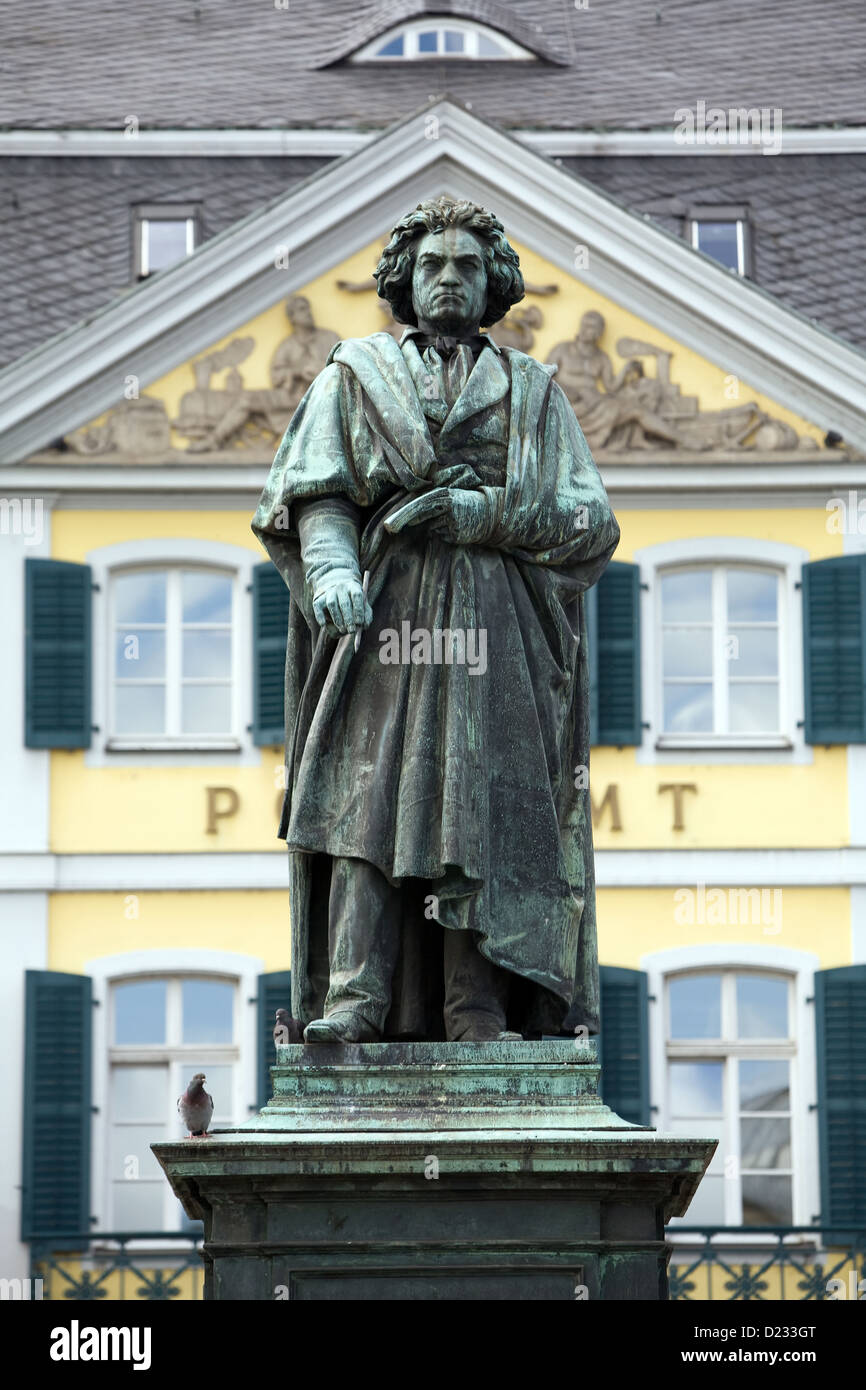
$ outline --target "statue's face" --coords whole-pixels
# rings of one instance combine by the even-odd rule
[[[419,327],[429,332],[459,336],[477,332],[486,307],[487,293],[487,278],[481,241],[465,228],[449,227],[440,232],[426,234],[419,242],[414,265],[412,283],[412,302]]]
[[[288,302],[287,309],[287,315],[291,324],[296,328],[309,328],[313,326],[313,318],[309,301],[301,297]]]
[[[594,345],[600,337],[603,329],[603,322],[600,316],[592,312],[587,312],[582,318],[579,325],[578,340],[585,345]]]

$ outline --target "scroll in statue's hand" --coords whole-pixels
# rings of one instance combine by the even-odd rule
[[[457,488],[436,488],[404,505],[385,522],[385,528],[391,533],[398,533],[407,527],[427,524],[431,531],[455,544],[469,544],[486,539],[492,528],[491,502],[486,491],[473,491]]]
[[[332,570],[323,576],[312,598],[314,615],[320,625],[341,635],[349,634],[368,627],[372,621],[373,615],[372,609],[366,599],[362,585],[354,574],[346,570]]]

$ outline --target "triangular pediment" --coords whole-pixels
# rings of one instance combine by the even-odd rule
[[[559,365],[558,379],[573,401],[595,452],[631,461],[754,454],[772,458],[819,451],[828,430],[866,451],[866,357],[580,180],[447,100],[404,122],[206,244],[191,257],[0,373],[0,462],[22,462],[67,439],[70,461],[90,455],[129,463],[268,458],[304,373],[319,369],[333,340],[390,328],[370,276],[388,229],[419,200],[445,192],[482,203],[500,216],[521,257],[528,295],[492,337]],[[300,325],[287,319],[286,304],[296,295],[307,301],[310,323],[301,305]]]

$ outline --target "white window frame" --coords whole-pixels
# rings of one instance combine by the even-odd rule
[[[111,571],[109,583],[109,623],[112,651],[122,627],[116,616],[116,580],[124,575],[153,573],[166,575],[166,599],[165,622],[161,625],[165,636],[163,680],[153,679],[150,683],[163,685],[165,691],[166,728],[163,733],[133,735],[116,733],[116,703],[118,680],[114,665],[109,685],[108,739],[110,747],[121,748],[199,746],[236,747],[239,743],[238,714],[238,692],[241,673],[235,636],[240,602],[235,572],[230,568],[187,564],[178,565],[152,564],[136,566],[116,567]],[[228,677],[201,682],[230,686],[229,728],[214,734],[184,732],[181,728],[183,684],[182,574],[193,572],[228,578],[231,584],[231,616],[228,624],[231,638],[231,659]],[[146,631],[153,625],[129,623],[128,628]]]
[[[705,740],[736,745],[788,744],[786,732],[791,723],[788,713],[789,692],[783,669],[782,652],[787,648],[786,611],[779,567],[735,562],[692,562],[659,570],[658,576],[659,598],[655,611],[656,625],[654,639],[659,649],[659,676],[661,684],[658,694],[660,715],[664,715],[664,687],[667,680],[664,669],[663,640],[664,631],[661,583],[666,576],[709,570],[711,577],[710,629],[712,642],[712,677],[710,682],[714,730],[679,734],[663,729],[659,730],[659,741],[667,746],[691,746]],[[729,722],[729,668],[723,664],[725,654],[720,650],[729,624],[726,600],[727,594],[726,575],[736,569],[773,576],[777,582],[777,619],[775,624],[778,646],[777,686],[779,705],[779,730],[759,733],[731,733],[726,728]],[[682,678],[681,683],[708,683],[688,678]],[[757,683],[771,683],[768,678],[753,677]],[[748,623],[735,625],[749,627]]]
[[[151,539],[123,542],[93,550],[86,555],[95,588],[93,596],[93,723],[97,731],[85,756],[86,767],[152,764],[154,753],[160,754],[160,760],[185,765],[226,765],[226,753],[232,754],[232,765],[260,765],[264,751],[253,744],[251,730],[253,719],[252,622],[252,572],[259,559],[256,553],[241,546],[192,538]],[[119,572],[143,568],[186,568],[229,572],[233,575],[232,662],[234,728],[231,736],[186,735],[171,739],[161,736],[134,738],[112,736],[111,718],[114,681],[114,656],[112,614],[112,577]]]
[[[533,54],[500,32],[484,24],[437,15],[397,25],[381,34],[351,57],[351,63],[382,63],[430,61],[537,61]],[[444,34],[446,30],[461,32],[465,36],[463,53],[444,52]],[[418,34],[437,31],[437,53],[418,52]],[[478,39],[481,35],[488,37],[499,45],[502,51],[495,55],[479,54]],[[396,55],[383,55],[378,51],[397,37],[404,37],[404,52]]]
[[[195,210],[187,205],[146,205],[135,208],[133,260],[136,278],[142,279],[159,272],[150,270],[149,230],[151,222],[173,222],[185,225],[185,257],[190,256],[196,248],[198,241],[198,220]],[[169,265],[161,269],[172,269]],[[181,264],[182,259],[174,264]]]
[[[736,274],[742,277],[746,275],[746,248],[744,219],[720,215],[715,215],[708,212],[700,216],[690,219],[690,241],[693,248],[697,250],[702,250],[699,244],[700,230],[701,226],[706,223],[722,223],[736,226],[736,237],[737,259]],[[701,254],[708,255],[711,259],[717,260],[704,250]],[[720,262],[716,261],[724,269],[731,269]]]
[[[671,977],[688,973],[759,973],[786,976],[791,980],[790,1019],[796,1054],[791,1063],[791,1131],[793,1179],[792,1188],[792,1226],[809,1226],[820,1209],[817,1109],[817,1065],[815,1040],[814,977],[821,964],[817,955],[789,948],[733,943],[712,944],[670,948],[642,956],[639,967],[647,972],[650,1001],[650,1089],[654,1124],[664,1133],[669,1123],[667,1069],[672,1050],[680,1047],[679,1042],[671,1044],[668,1037],[668,982]],[[722,1044],[728,1055],[747,1055],[759,1049],[767,1057],[776,1045],[780,1056],[789,1056],[790,1040],[743,1040],[733,1044]],[[714,1243],[772,1245],[777,1238],[740,1229],[730,1235],[714,1237]],[[690,1058],[696,1058],[703,1047],[709,1056],[714,1044],[707,1040],[698,1044],[682,1043]],[[676,1243],[691,1244],[696,1237],[674,1236]],[[688,1210],[682,1220],[683,1225],[707,1223],[691,1221]],[[701,1120],[695,1120],[695,1135],[700,1135]],[[726,1095],[725,1119],[731,1114]],[[801,1238],[810,1243],[814,1238],[806,1236]]]
[[[642,649],[641,676],[646,737],[635,753],[638,764],[681,764],[683,751],[701,749],[701,763],[742,764],[746,752],[749,762],[811,764],[814,752],[804,741],[804,701],[801,572],[810,555],[804,548],[750,537],[705,536],[661,543],[635,550],[632,559],[640,568]],[[663,728],[661,625],[661,574],[680,568],[713,568],[717,566],[737,566],[777,571],[780,575],[778,616],[780,652],[779,664],[780,731],[777,735],[696,733],[680,734],[666,733]]]
[[[197,947],[134,951],[92,959],[84,963],[84,973],[91,977],[93,994],[92,1076],[93,1120],[91,1132],[91,1200],[94,1240],[103,1232],[111,1232],[110,1121],[110,1085],[115,1053],[125,1052],[127,1061],[145,1058],[151,1062],[160,1051],[160,1045],[116,1048],[113,1044],[112,986],[141,978],[212,977],[235,983],[235,1048],[233,1099],[234,1124],[240,1123],[257,1110],[258,978],[266,969],[263,958]],[[179,1211],[174,1225],[167,1225],[165,1241],[131,1241],[127,1249],[177,1249],[176,1237],[183,1235],[185,1247],[190,1236],[182,1231]],[[226,1045],[189,1045],[197,1061],[201,1061],[206,1073],[208,1052]],[[177,1200],[166,1182],[165,1212],[175,1216]]]

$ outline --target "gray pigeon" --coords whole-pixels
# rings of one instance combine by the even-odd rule
[[[192,1079],[187,1089],[178,1101],[178,1111],[189,1132],[188,1138],[209,1138],[207,1131],[213,1115],[214,1106],[212,1097],[204,1090],[205,1073],[196,1073]]]
[[[297,1044],[303,1042],[303,1029],[301,1024],[289,1015],[288,1009],[280,1008],[276,1010],[276,1020],[273,1035],[275,1046],[287,1044]]]

